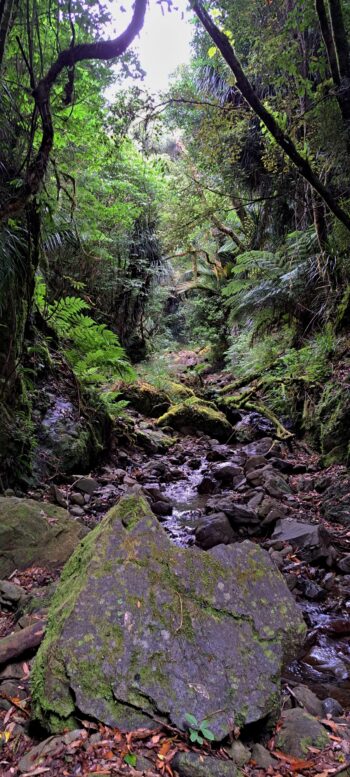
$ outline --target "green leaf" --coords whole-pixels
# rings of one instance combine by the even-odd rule
[[[216,55],[217,51],[217,47],[215,46],[211,46],[208,50],[207,55],[208,53],[209,58],[213,58]]]
[[[195,727],[198,728],[199,724],[195,716],[191,714],[187,713],[185,714],[185,718],[190,725]]]
[[[199,741],[199,736],[198,731],[196,731],[192,729],[190,729],[190,740],[191,742],[195,742]]]
[[[129,753],[124,756],[124,762],[129,765],[133,767],[136,767],[137,763],[137,757],[135,754]]]
[[[205,738],[206,739],[209,741],[213,741],[215,738],[215,736],[211,730],[201,726],[201,732]]]

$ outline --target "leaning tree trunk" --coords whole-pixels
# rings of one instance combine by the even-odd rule
[[[226,34],[219,29],[207,12],[200,0],[191,0],[191,6],[229,66],[236,79],[236,85],[245,100],[266,127],[278,145],[292,162],[302,176],[319,195],[339,221],[350,231],[350,216],[339,204],[331,192],[322,182],[308,161],[299,152],[292,140],[281,128],[270,111],[264,106],[246,75],[234,51]]]

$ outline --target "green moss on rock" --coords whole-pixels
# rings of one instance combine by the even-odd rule
[[[162,415],[170,406],[170,400],[166,392],[146,382],[140,381],[130,384],[118,383],[115,387],[120,393],[122,399],[127,400],[130,406],[145,416],[156,418]]]
[[[220,441],[226,441],[233,435],[233,428],[226,418],[225,415],[216,409],[214,404],[206,402],[196,397],[193,397],[173,406],[163,415],[158,420],[158,425],[163,426],[168,426],[177,430],[191,433],[200,431]]]
[[[335,463],[346,463],[348,459],[350,436],[350,393],[344,389],[343,384],[330,383],[324,390],[320,401],[316,410],[316,416],[319,423],[320,433],[320,441],[321,451],[324,457],[325,464],[328,465]]]
[[[0,578],[6,577],[16,569],[25,569],[33,563],[54,568],[65,563],[87,531],[85,527],[78,521],[72,520],[64,509],[52,504],[14,497],[0,497]]]
[[[210,716],[212,729],[219,740],[230,731],[232,718],[243,723],[257,720],[275,711],[283,657],[299,645],[298,629],[302,621],[292,596],[266,553],[250,542],[215,549],[205,554],[196,548],[186,549],[173,546],[142,496],[132,494],[125,497],[83,541],[65,567],[51,606],[46,635],[37,655],[32,676],[34,716],[53,732],[75,725],[75,715],[90,715],[108,724],[125,729],[152,724],[153,717],[169,719],[182,728],[189,710],[200,720]],[[266,625],[272,630],[266,635]]]

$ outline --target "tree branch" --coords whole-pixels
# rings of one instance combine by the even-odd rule
[[[24,183],[14,196],[5,203],[0,211],[0,222],[13,216],[22,210],[29,199],[39,191],[46,172],[50,154],[53,146],[54,131],[50,107],[50,95],[52,88],[63,69],[67,68],[71,69],[79,62],[87,60],[109,60],[117,58],[125,52],[142,28],[147,4],[147,0],[135,0],[132,20],[123,33],[115,39],[75,45],[61,52],[46,74],[39,82],[33,93],[36,108],[41,118],[42,130],[42,137],[39,149],[36,157],[29,167]]]
[[[273,116],[265,107],[255,92],[240,63],[225,33],[220,31],[204,8],[200,0],[191,0],[191,6],[206,30],[219,50],[235,76],[237,87],[248,104],[265,125],[280,147],[296,167],[303,178],[307,180],[328,206],[331,211],[350,232],[350,217],[340,206],[329,190],[325,187],[307,160],[298,151],[292,140],[280,127]]]

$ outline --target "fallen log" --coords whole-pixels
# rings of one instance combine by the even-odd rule
[[[0,664],[8,663],[22,654],[39,646],[43,638],[46,626],[46,621],[42,620],[39,620],[26,627],[0,640]]]

